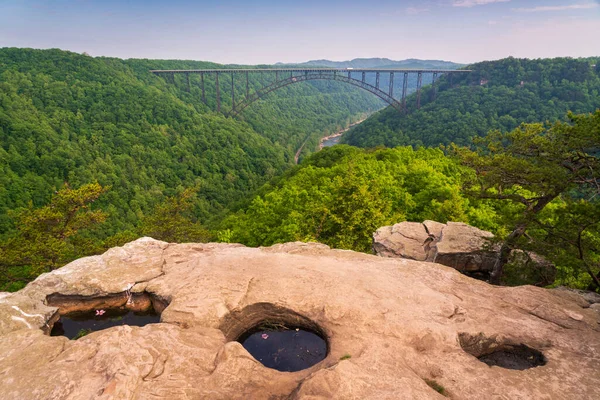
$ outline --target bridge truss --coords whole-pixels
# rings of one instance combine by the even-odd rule
[[[192,70],[150,70],[153,74],[164,77],[170,83],[175,83],[175,75],[183,75],[189,92],[191,87],[190,75],[199,75],[202,97],[202,101],[206,104],[205,78],[209,77],[214,80],[216,92],[216,111],[221,112],[221,88],[223,77],[229,78],[231,87],[231,107],[230,115],[237,115],[250,105],[267,94],[280,88],[299,82],[314,80],[333,80],[347,83],[363,89],[377,96],[400,112],[405,112],[409,81],[411,75],[416,75],[416,107],[420,108],[424,75],[431,75],[434,100],[437,93],[436,83],[439,75],[448,74],[451,81],[453,74],[472,72],[468,70],[418,70],[396,69],[318,69],[314,68],[308,69],[297,68],[265,69],[214,69]],[[250,74],[261,74],[260,82],[265,82],[265,76],[274,76],[271,82],[265,83],[260,89],[250,92]],[[236,79],[245,81],[245,96],[236,103]],[[394,97],[394,80],[396,76],[402,77],[402,89],[400,98]],[[380,85],[382,74],[388,78],[387,92]]]

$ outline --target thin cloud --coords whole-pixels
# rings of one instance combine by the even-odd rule
[[[423,8],[409,7],[407,8],[406,9],[406,13],[410,15],[414,15],[427,12],[430,11],[430,8]]]
[[[561,11],[572,10],[587,9],[596,8],[600,5],[596,3],[587,3],[585,4],[566,5],[560,6],[541,6],[530,8],[513,8],[512,11],[521,12],[542,12]]]
[[[456,7],[464,7],[469,8],[471,7],[485,5],[497,3],[502,3],[512,1],[510,0],[454,0],[453,2],[453,6]]]

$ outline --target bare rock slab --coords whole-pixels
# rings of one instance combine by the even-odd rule
[[[225,244],[170,244],[144,238],[99,256],[80,259],[59,270],[41,276],[18,293],[0,295],[0,398],[5,400],[150,399],[443,399],[430,384],[434,381],[450,399],[600,399],[600,313],[569,296],[530,286],[514,288],[490,286],[437,263],[380,257],[328,248],[321,244],[289,243],[261,249]],[[97,331],[77,340],[45,334],[62,309],[48,304],[48,296],[76,296],[84,304],[121,295],[126,287],[129,293],[142,294],[165,301],[160,323],[141,327],[119,326]],[[307,369],[291,373],[268,368],[252,357],[236,339],[241,332],[264,319],[309,325],[322,331],[329,345],[326,359]],[[541,362],[523,370],[508,369],[479,361],[499,350],[532,349]],[[417,241],[436,235],[435,229],[412,226],[392,232]]]

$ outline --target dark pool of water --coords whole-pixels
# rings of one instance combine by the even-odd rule
[[[478,359],[490,366],[495,366],[515,370],[523,370],[545,365],[546,364],[546,360],[542,353],[523,345],[510,349],[497,351],[493,353],[479,357]]]
[[[54,325],[50,336],[65,336],[71,339],[78,338],[86,334],[116,326],[124,325],[137,326],[143,326],[148,324],[160,322],[160,316],[153,309],[143,312],[137,312],[115,309],[117,310],[105,310],[104,315],[96,315],[96,311],[80,313],[74,313],[62,316]]]
[[[280,371],[291,372],[302,370],[310,367],[323,360],[327,354],[327,344],[325,340],[315,333],[299,328],[289,328],[291,329],[269,330],[252,330],[243,336],[238,340],[249,353],[257,360],[267,367],[275,369]]]

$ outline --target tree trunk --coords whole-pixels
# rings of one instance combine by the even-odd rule
[[[490,283],[496,285],[500,285],[502,275],[504,266],[507,264],[510,254],[516,241],[525,233],[532,217],[538,214],[549,203],[559,195],[557,194],[549,194],[538,199],[538,201],[532,206],[528,207],[523,222],[517,225],[513,231],[506,239],[502,245],[494,266],[492,273],[490,275]]]
[[[504,267],[508,262],[514,243],[526,232],[527,224],[522,223],[518,225],[513,231],[506,239],[503,243],[501,247],[495,262],[492,272],[490,276],[490,283],[496,285],[500,285],[501,276],[502,276]]]
[[[600,272],[597,273],[599,274],[594,274],[587,264],[585,266],[586,270],[591,277],[592,279],[592,283],[588,286],[587,290],[592,291],[597,291],[600,287]]]

